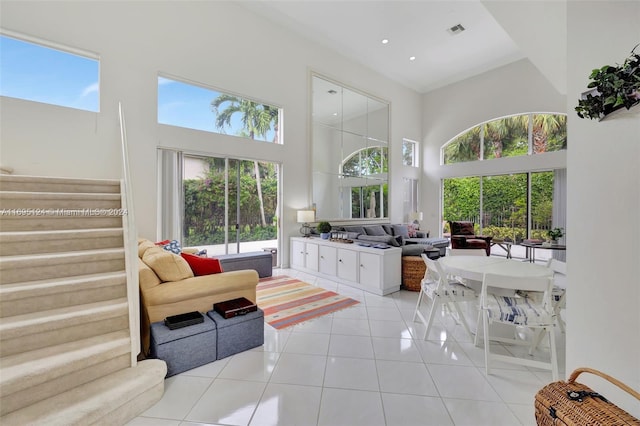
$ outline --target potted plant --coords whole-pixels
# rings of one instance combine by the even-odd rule
[[[318,223],[317,227],[317,231],[321,233],[320,234],[322,239],[329,239],[330,233],[332,228],[329,222],[325,221],[323,221]]]
[[[557,242],[557,240],[563,236],[563,228],[555,227],[557,228],[550,229],[547,233],[548,236],[552,242]]]
[[[612,112],[622,108],[629,109],[634,106],[640,104],[640,54],[635,53],[636,45],[627,59],[620,65],[616,66],[606,65],[598,69],[594,69],[589,77],[591,81],[587,87],[593,90],[583,93],[583,98],[579,100],[575,110],[580,118],[601,119]]]

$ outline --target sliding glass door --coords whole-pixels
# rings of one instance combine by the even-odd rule
[[[452,178],[443,180],[443,208],[444,234],[449,232],[446,221],[455,220],[469,220],[476,224],[475,229],[477,233],[513,243],[511,251],[514,257],[525,257],[527,251],[517,245],[524,239],[547,239],[547,231],[555,227],[565,228],[566,214],[566,185],[566,170],[548,171],[499,175]],[[506,250],[494,245],[492,253],[498,255],[506,255]],[[552,255],[551,250],[546,253],[541,253],[542,257]]]
[[[182,230],[184,246],[194,246],[206,248],[209,255],[255,251],[277,247],[277,222],[279,167],[274,163],[237,159],[183,155],[183,226]]]

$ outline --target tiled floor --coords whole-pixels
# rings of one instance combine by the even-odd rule
[[[440,316],[427,341],[422,341],[423,325],[411,321],[418,293],[403,291],[382,297],[291,270],[273,270],[277,274],[286,274],[357,299],[362,303],[345,310],[278,331],[265,324],[265,345],[166,379],[163,399],[131,422],[130,426],[225,425],[293,425],[352,426],[471,425],[475,426],[520,425],[535,425],[533,402],[536,391],[552,380],[550,372],[501,363],[487,378],[484,369],[484,351],[475,346],[462,327],[446,316]],[[564,376],[565,347],[563,334],[557,332],[560,377]],[[542,347],[534,356],[546,359],[549,351]],[[496,344],[493,350],[506,352],[514,348]]]

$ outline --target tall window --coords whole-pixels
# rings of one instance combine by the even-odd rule
[[[341,188],[350,190],[350,197],[344,197],[345,200],[350,200],[350,206],[345,204],[344,208],[350,208],[350,218],[370,218],[385,217],[388,211],[387,201],[388,197],[388,186],[387,182],[388,166],[388,147],[375,146],[358,150],[347,157],[341,165]]]
[[[99,112],[99,63],[97,55],[81,52],[75,49],[57,46],[55,48],[5,35],[0,35],[0,96],[15,98],[95,112]]]
[[[564,179],[557,180],[555,175],[563,175],[564,170],[484,176],[443,179],[443,209],[442,216],[444,221],[459,220],[468,220],[474,222],[476,233],[517,243],[526,238],[546,240],[549,228],[565,226],[565,209],[564,190],[560,187],[565,185]],[[449,232],[447,223],[443,232]]]
[[[532,113],[505,117],[479,124],[457,136],[442,147],[442,164],[449,164],[480,160],[485,160],[534,154],[561,150],[567,148],[566,115],[560,114]]]
[[[403,139],[402,151],[403,157],[403,165],[415,167],[419,167],[418,158],[418,143],[407,139]]]
[[[160,76],[158,80],[158,123],[217,133],[228,134],[253,140],[277,143],[282,143],[280,126],[282,110],[275,106],[258,102],[234,95]]]
[[[277,247],[277,225],[279,164],[267,162],[186,154],[178,151],[159,149],[159,167],[162,184],[160,198],[162,238],[179,239],[184,246],[195,246],[208,249],[208,254],[236,253],[259,250],[271,246]]]

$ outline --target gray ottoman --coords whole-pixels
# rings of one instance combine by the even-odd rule
[[[272,276],[272,254],[269,252],[260,251],[262,252],[251,252],[214,256],[219,259],[222,268],[224,272],[249,269],[253,269],[257,271],[260,278]]]
[[[217,333],[217,359],[221,359],[240,352],[259,346],[263,345],[264,341],[264,315],[262,310],[258,308],[257,311],[227,319],[224,318],[216,312],[211,309],[206,315],[216,323]]]
[[[205,315],[203,323],[172,330],[165,326],[163,322],[158,322],[151,324],[151,357],[163,360],[167,363],[167,377],[189,370],[216,360],[217,352],[217,334],[215,322]]]

